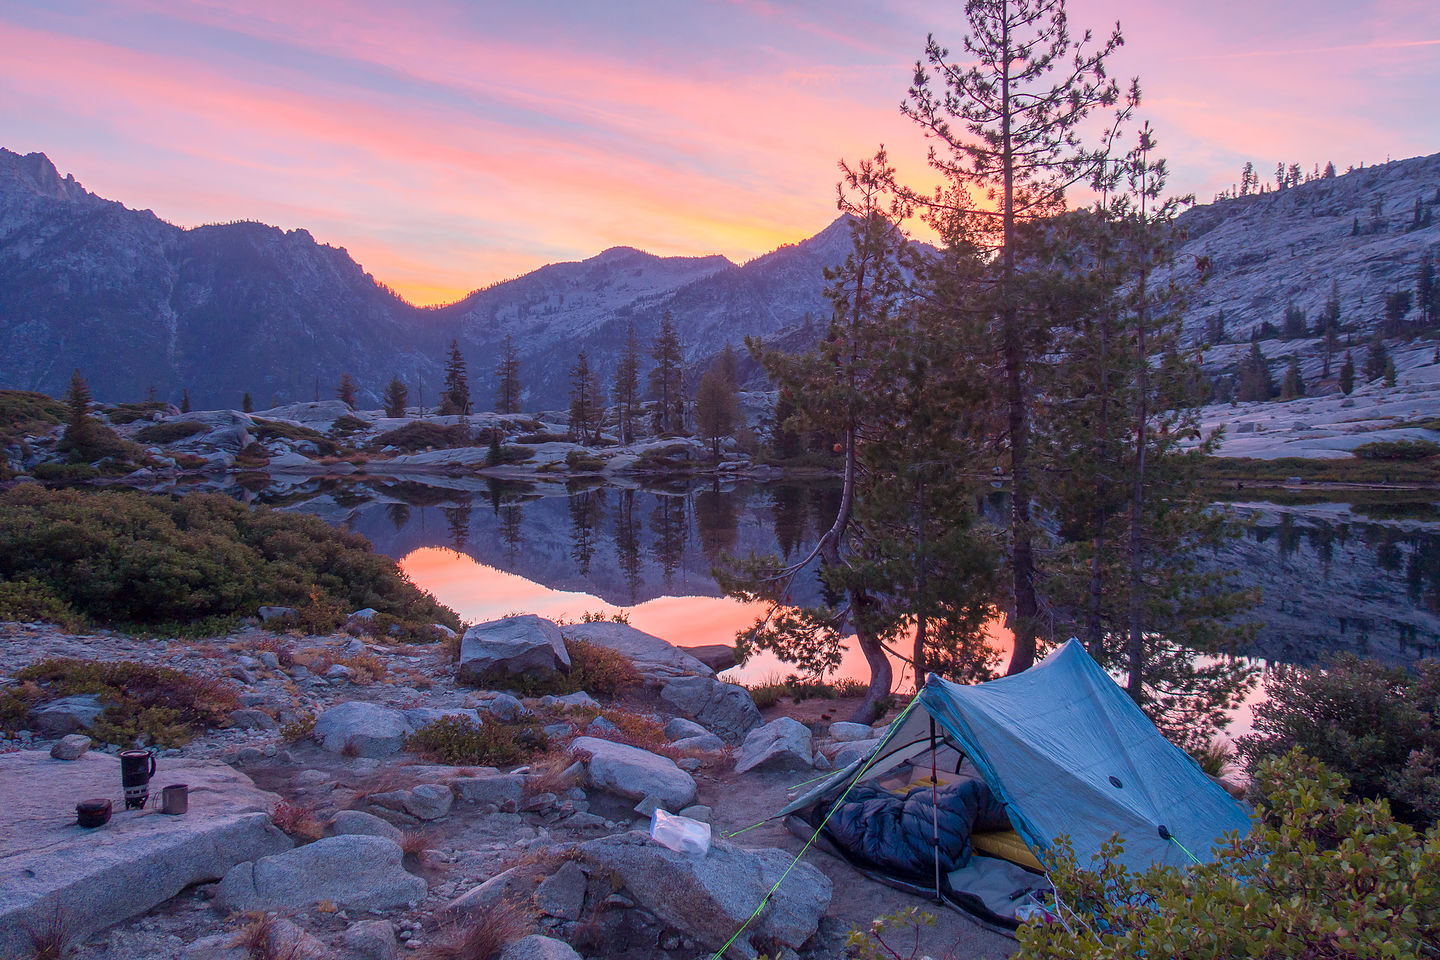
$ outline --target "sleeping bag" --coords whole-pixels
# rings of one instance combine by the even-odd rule
[[[968,864],[972,854],[970,836],[973,831],[1005,830],[1011,827],[1005,811],[983,780],[971,779],[941,786],[937,791],[929,786],[914,786],[903,798],[872,784],[855,785],[834,810],[825,828],[833,842],[877,867],[924,877],[933,875],[937,856],[933,842],[938,822],[938,854],[940,871],[947,874]]]

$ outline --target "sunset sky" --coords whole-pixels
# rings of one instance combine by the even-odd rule
[[[345,247],[367,269],[417,303],[437,303],[555,260],[584,258],[615,244],[675,255],[721,253],[738,262],[812,234],[834,218],[835,160],[866,155],[883,141],[911,181],[924,182],[924,140],[897,112],[928,31],[956,49],[963,33],[963,3],[863,0],[502,3],[420,0],[401,5],[377,0],[116,0],[0,1],[0,147],[44,153],[92,190],[184,226],[246,218],[311,231],[319,241]],[[1234,181],[1247,158],[1268,178],[1276,162],[1369,164],[1440,151],[1440,4],[1433,0],[1256,2],[1072,0],[1071,23],[1103,31],[1119,17],[1128,40],[1112,72],[1141,78],[1148,116],[1174,169],[1173,188],[1206,199]]]

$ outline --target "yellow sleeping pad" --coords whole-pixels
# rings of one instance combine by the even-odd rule
[[[1011,829],[1002,831],[978,832],[971,835],[972,846],[976,852],[989,856],[1007,860],[1018,865],[1043,872],[1043,866],[1015,830]]]

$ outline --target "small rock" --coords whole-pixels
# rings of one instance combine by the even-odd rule
[[[420,784],[408,791],[404,804],[404,810],[422,821],[431,821],[439,819],[448,813],[454,800],[454,795],[449,787],[441,784]]]
[[[403,835],[401,830],[377,816],[362,811],[350,810],[343,810],[337,813],[329,829],[330,835],[364,835],[384,837],[398,843]]]
[[[587,887],[588,879],[581,867],[573,861],[566,861],[552,874],[541,882],[535,893],[535,903],[545,915],[566,920],[575,920],[579,918]]]
[[[747,735],[736,758],[735,770],[738,774],[762,766],[769,768],[798,767],[810,767],[813,762],[813,737],[809,727],[790,717],[780,717],[753,730]]]
[[[848,742],[871,739],[873,735],[871,727],[866,724],[843,721],[830,724],[829,734],[832,739],[838,742]]]
[[[383,757],[399,752],[410,729],[404,714],[397,710],[364,701],[351,701],[338,704],[324,711],[317,719],[314,730],[314,737],[319,740],[327,751],[338,753],[345,752],[362,757]]]
[[[230,725],[240,729],[268,731],[279,731],[279,725],[275,718],[262,710],[251,708],[243,708],[232,711],[229,716]]]
[[[498,774],[489,776],[463,777],[450,780],[449,785],[462,802],[481,804],[490,803],[498,807],[507,801],[518,804],[523,798],[525,779],[523,775],[511,774]]]
[[[675,741],[670,745],[678,750],[692,750],[710,753],[723,752],[726,748],[725,742],[715,735],[710,733]]]
[[[530,673],[551,673],[570,670],[570,660],[559,628],[553,622],[534,615],[522,615],[478,624],[469,628],[462,637],[457,676],[462,683],[482,685],[494,677]]]
[[[600,716],[594,719],[587,727],[585,733],[590,736],[597,736],[602,737],[615,735],[620,733],[619,728],[613,723],[604,717]]]
[[[477,705],[477,709],[482,710],[497,720],[503,723],[516,723],[529,713],[520,701],[511,695],[498,693]]]
[[[279,659],[277,654],[271,651],[264,651],[260,653],[259,660],[266,668],[273,669],[277,669],[280,665]]]
[[[587,780],[590,786],[636,800],[652,795],[665,802],[668,807],[677,809],[693,802],[696,790],[694,780],[671,760],[638,748],[593,737],[581,737],[571,742],[570,751],[590,754],[586,762]]]
[[[77,759],[86,753],[92,743],[91,737],[79,734],[70,734],[55,742],[52,746],[50,752],[51,757],[60,760],[68,761]]]
[[[317,902],[328,901],[346,910],[382,910],[406,906],[425,897],[426,881],[407,873],[401,865],[403,852],[396,842],[376,836],[345,835],[326,838],[288,851],[238,865],[225,874],[216,891],[215,904],[219,909],[232,911],[273,908],[305,910]]]
[[[325,671],[324,675],[327,679],[347,681],[353,680],[354,676],[354,671],[345,664],[333,664]]]
[[[239,750],[236,757],[236,761],[238,765],[243,766],[251,765],[259,763],[265,759],[265,755],[263,751],[256,747],[247,746]]]
[[[354,923],[345,931],[343,938],[344,946],[362,960],[393,960],[398,952],[394,926],[388,920],[368,920]]]
[[[869,740],[857,741],[845,744],[832,758],[833,765],[837,769],[841,769],[870,754],[881,742],[880,737]]]
[[[719,682],[712,677],[681,677],[668,683],[661,689],[661,698],[685,716],[696,721],[728,743],[739,743],[751,729],[761,724],[762,718],[748,691],[737,685]]]
[[[692,720],[681,717],[676,717],[669,720],[664,727],[664,733],[668,741],[676,741],[710,734],[706,728]]]
[[[600,704],[584,690],[573,693],[551,698],[553,703],[565,707],[578,707],[599,708]]]
[[[705,805],[696,804],[685,808],[679,812],[679,815],[691,819],[709,823],[712,815],[712,807]]]
[[[90,728],[105,708],[97,695],[75,695],[51,701],[29,711],[28,718],[30,726],[43,738],[58,738]]]
[[[529,935],[506,946],[500,954],[499,960],[581,960],[580,955],[571,947],[562,941],[540,935]]]
[[[632,808],[636,813],[643,817],[648,818],[652,817],[656,809],[666,809],[666,804],[658,798],[653,796],[647,796]]]
[[[258,614],[262,622],[292,617],[296,615],[296,609],[288,606],[277,606],[268,605],[259,607]]]
[[[547,812],[556,806],[557,798],[554,793],[546,792],[535,795],[524,802],[520,809],[525,812]]]

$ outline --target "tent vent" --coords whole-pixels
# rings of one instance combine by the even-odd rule
[[[1120,779],[1113,775],[1110,775],[1108,779],[1113,786],[1117,788],[1122,788],[1123,785]]]

